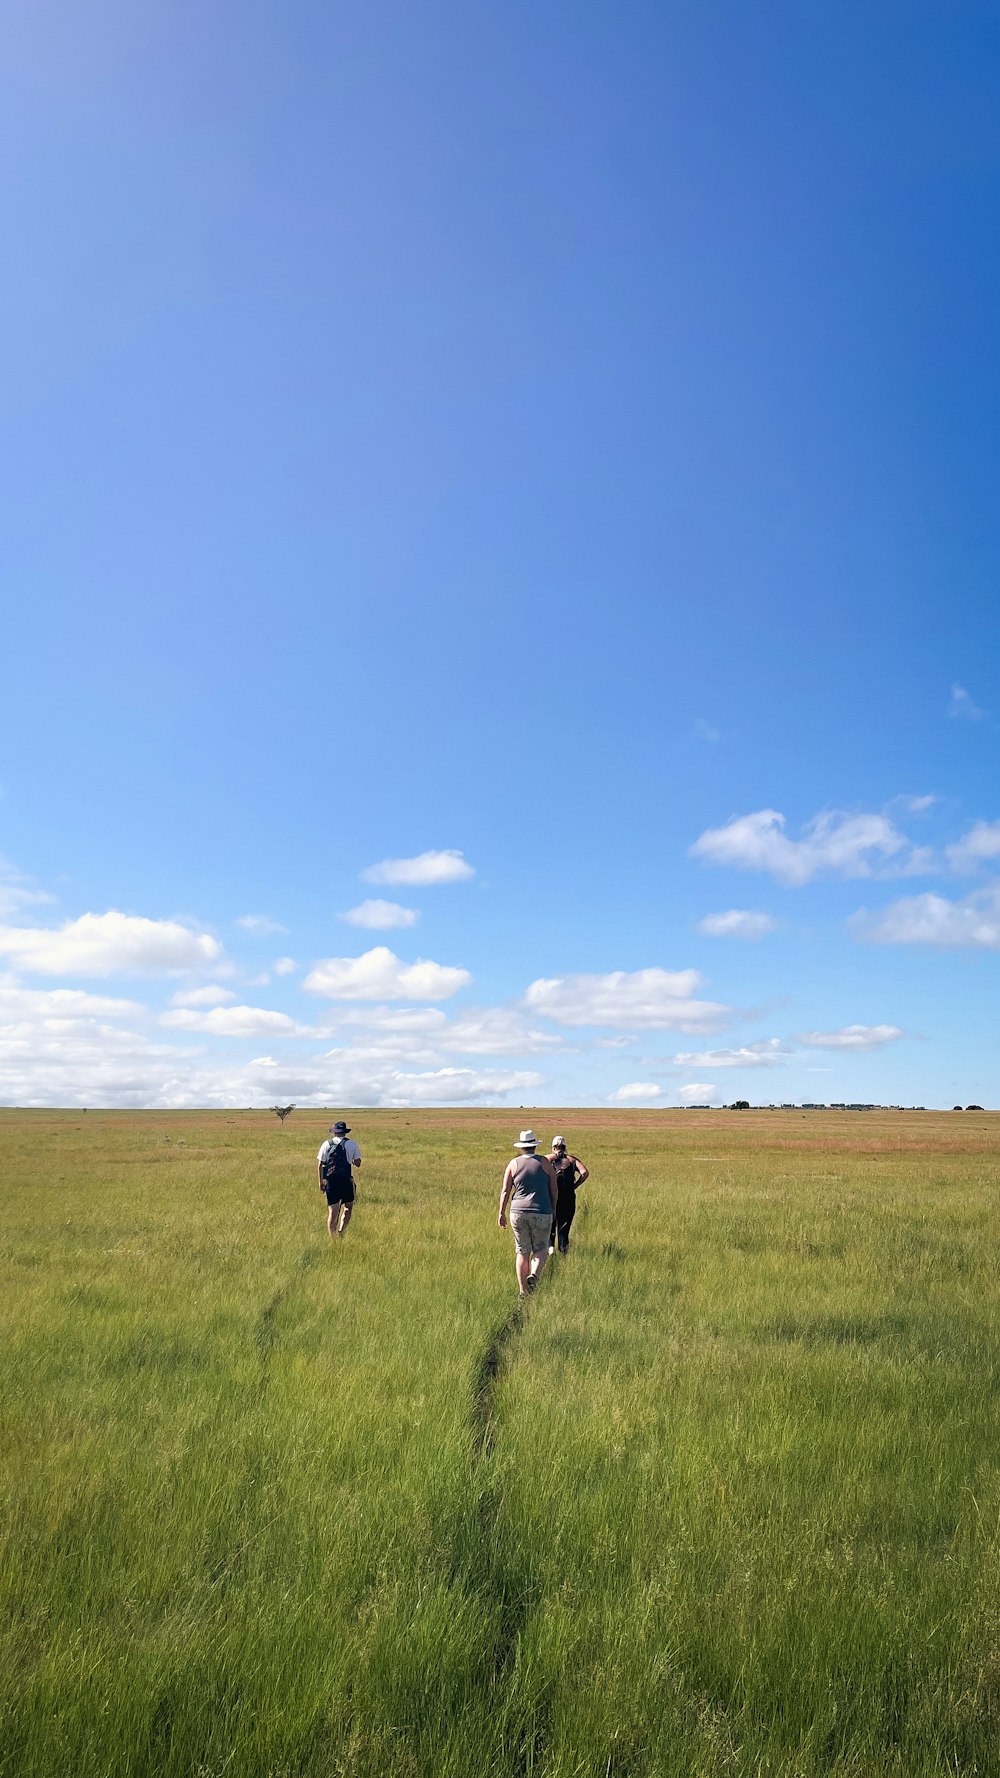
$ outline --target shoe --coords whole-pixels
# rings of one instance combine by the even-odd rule
[[[550,1257],[555,1253],[555,1249],[554,1245],[550,1245],[548,1249],[548,1253]]]

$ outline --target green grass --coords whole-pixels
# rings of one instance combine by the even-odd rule
[[[543,1130],[561,1127],[591,1167],[569,1261],[553,1264],[523,1318],[516,1311],[510,1238],[494,1227],[499,1180],[520,1113],[358,1112],[351,1121],[366,1155],[358,1211],[345,1243],[328,1244],[313,1159],[328,1116],[298,1111],[283,1128],[265,1115],[0,1112],[0,1325],[4,1354],[0,1434],[0,1772],[4,1777],[523,1778],[1000,1774],[1000,1219],[997,1212],[999,1118],[965,1115],[534,1113]]]

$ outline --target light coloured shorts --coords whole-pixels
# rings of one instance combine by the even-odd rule
[[[509,1219],[517,1250],[521,1255],[530,1256],[548,1251],[551,1236],[552,1220],[551,1213],[540,1214],[521,1211],[511,1211]]]

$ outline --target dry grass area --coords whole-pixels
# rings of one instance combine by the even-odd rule
[[[1000,1773],[1000,1215],[1000,1118],[989,1113],[907,1114],[531,1111],[360,1111],[349,1117],[365,1155],[357,1215],[345,1243],[329,1245],[313,1159],[330,1114],[297,1111],[283,1127],[267,1113],[0,1112],[0,1315],[5,1355],[0,1412],[0,1772],[13,1778],[419,1778],[740,1778]],[[527,1314],[516,1311],[509,1239],[494,1227],[499,1177],[520,1123],[562,1131],[591,1168],[569,1260],[551,1265]]]

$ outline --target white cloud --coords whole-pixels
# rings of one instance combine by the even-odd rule
[[[153,1046],[133,1024],[146,1010],[130,1001],[66,989],[34,990],[7,983],[0,987],[0,1103],[23,1105],[130,1105],[152,1103],[170,1069],[171,1052],[164,1046]]]
[[[936,793],[918,795],[903,795],[897,799],[904,808],[909,812],[916,814],[927,813],[940,799]]]
[[[110,911],[102,915],[86,914],[57,928],[32,928],[0,926],[0,953],[33,973],[100,977],[119,973],[152,974],[202,966],[214,962],[222,950],[216,939],[170,920],[153,920]]]
[[[538,979],[529,986],[523,1000],[528,1010],[568,1026],[608,1026],[629,1029],[673,1029],[696,1034],[722,1028],[728,1021],[731,1009],[721,1004],[699,1000],[692,996],[702,979],[696,970],[669,972],[657,967],[631,972],[618,971],[602,975],[575,975],[562,978]]]
[[[809,1047],[842,1051],[865,1052],[873,1050],[901,1038],[904,1034],[900,1028],[885,1024],[873,1026],[854,1024],[833,1032],[807,1032],[798,1034],[797,1041]]]
[[[713,1083],[699,1083],[695,1082],[681,1087],[678,1091],[678,1097],[683,1105],[707,1105],[715,1095],[717,1090]]]
[[[704,718],[698,717],[694,721],[693,730],[695,737],[711,744],[718,744],[722,739],[720,730]]]
[[[740,1047],[690,1053],[679,1053],[672,1058],[672,1065],[681,1067],[686,1070],[708,1068],[751,1067],[767,1066],[784,1062],[791,1053],[779,1038],[770,1038]]]
[[[221,1006],[235,1001],[237,997],[232,991],[217,985],[206,985],[199,988],[180,990],[171,996],[171,1005],[180,1008],[199,1008]]]
[[[776,922],[773,917],[762,911],[732,909],[719,913],[707,915],[698,923],[698,930],[707,936],[756,941],[775,930]]]
[[[990,887],[955,901],[931,892],[897,900],[876,916],[862,909],[852,918],[851,925],[859,937],[881,944],[904,944],[950,948],[1000,949],[1000,887]]]
[[[422,886],[440,885],[467,880],[475,874],[474,869],[465,859],[461,850],[430,850],[412,858],[388,859],[367,868],[361,874],[362,880],[376,884]]]
[[[28,880],[0,855],[0,919],[19,913],[23,908],[51,904],[56,898],[50,893],[33,888]]]
[[[662,1096],[662,1089],[658,1084],[650,1082],[633,1082],[622,1086],[609,1095],[607,1100],[609,1104],[631,1103],[637,1100],[642,1101],[648,1101]]]
[[[379,946],[355,958],[329,958],[316,963],[302,985],[309,991],[332,999],[349,1000],[419,1000],[434,1001],[448,998],[472,979],[466,970],[425,960],[406,965],[386,947]]]
[[[853,814],[837,811],[823,811],[806,824],[801,839],[790,839],[785,832],[785,816],[771,808],[734,818],[721,828],[706,830],[690,848],[691,855],[717,864],[766,872],[789,887],[800,887],[822,873],[859,877],[874,875],[874,867],[909,851],[909,842],[885,814]],[[923,869],[927,861],[921,856],[919,864]]]
[[[289,1016],[276,1011],[242,1005],[219,1005],[202,1009],[194,1007],[181,1007],[163,1014],[160,1022],[169,1028],[193,1032],[200,1032],[221,1037],[241,1038],[255,1036],[292,1036],[302,1034],[302,1029]]]
[[[979,820],[960,840],[946,847],[946,854],[951,865],[956,871],[963,872],[975,871],[982,862],[1000,857],[1000,821],[988,822]]]
[[[273,963],[272,968],[275,975],[283,977],[293,973],[296,967],[296,963],[294,959],[290,957],[279,957]]]
[[[12,981],[0,982],[0,1022],[6,1025],[11,1020],[35,1020],[53,1030],[84,1020],[130,1017],[145,1011],[139,1004],[131,1000],[94,995],[84,991],[64,988],[41,990],[25,988]]]
[[[948,712],[949,718],[976,722],[982,720],[986,714],[984,710],[977,706],[967,691],[960,684],[953,684],[951,688],[951,696]]]
[[[257,914],[247,914],[237,918],[236,924],[249,933],[256,936],[268,936],[282,934],[288,931],[286,926],[274,920],[268,916]]]
[[[397,903],[380,899],[369,899],[340,915],[341,919],[355,926],[371,930],[384,930],[413,927],[419,918],[419,912]]]
[[[520,1013],[508,1008],[468,1008],[453,1019],[436,1007],[402,1008],[379,1007],[343,1015],[342,1024],[359,1033],[367,1052],[401,1056],[428,1063],[454,1055],[510,1056],[549,1052],[564,1047],[564,1038],[529,1023]]]
[[[118,1106],[131,1108],[242,1107],[272,1103],[276,1097],[306,1105],[376,1105],[502,1103],[513,1097],[522,1100],[544,1082],[541,1075],[518,1069],[436,1067],[426,1070],[349,1050],[283,1061],[264,1054],[247,1063],[179,1042],[153,1042],[135,1022],[146,1010],[132,1003],[65,989],[35,990],[0,983],[0,1103],[26,1105]],[[199,1032],[213,1013],[237,1013],[242,1009],[222,1008],[200,1015]],[[273,1035],[288,1035],[281,1027]]]
[[[543,1084],[543,1077],[536,1073],[523,1071],[475,1070],[444,1067],[425,1073],[397,1072],[382,1085],[379,1102],[384,1105],[454,1104],[504,1101],[511,1093],[528,1093]]]

